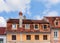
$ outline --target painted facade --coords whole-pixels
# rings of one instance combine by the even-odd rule
[[[21,12],[19,12],[19,19],[14,19],[16,18],[7,20],[7,27],[5,27],[5,31],[6,30],[1,38],[4,38],[4,42],[2,43],[60,43],[60,17],[45,17],[41,20],[36,20],[26,19],[26,17],[22,15],[24,14]],[[1,35],[1,34],[0,33],[0,35]]]
[[[7,35],[6,34],[7,38],[7,43],[21,43],[19,42],[26,43],[38,43],[36,42],[41,43],[50,43],[50,31],[49,22],[48,22],[44,20],[36,20],[24,19],[23,15],[20,11],[19,16],[20,16],[19,19],[9,19],[7,22],[7,29],[6,27],[7,31],[6,29]],[[15,35],[16,36],[16,40],[14,40],[12,39],[12,35]],[[14,23],[16,28],[14,29],[13,27],[15,26],[12,26]],[[30,38],[31,39],[27,39],[27,36],[29,38],[28,36],[30,35]],[[44,37],[46,38],[44,40],[43,36]],[[35,36],[37,37],[39,38],[35,38]],[[44,26],[45,26],[45,27],[44,28]],[[44,36],[44,35],[45,35],[46,36]]]
[[[51,27],[50,26],[51,30],[51,43],[60,43],[60,17],[46,17],[50,23]]]

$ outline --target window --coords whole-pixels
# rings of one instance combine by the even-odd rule
[[[12,35],[12,40],[16,40],[16,35]]]
[[[12,24],[12,29],[16,29],[16,24]]]
[[[58,25],[58,21],[56,21],[56,25]]]
[[[60,21],[56,20],[55,20],[54,24],[56,25],[54,26],[58,26],[58,22]]]
[[[25,24],[25,29],[29,29],[30,28],[30,24]]]
[[[31,40],[31,35],[26,35],[26,39],[28,40]]]
[[[3,39],[0,39],[0,43],[3,43]]]
[[[47,40],[47,35],[43,35],[43,40]]]
[[[54,37],[57,38],[58,36],[57,37],[58,33],[57,31],[54,31]]]
[[[43,28],[46,29],[47,29],[47,25],[44,25]]]
[[[39,40],[39,35],[35,35],[35,40]]]
[[[34,29],[38,29],[38,25],[36,23],[34,27],[36,28]]]

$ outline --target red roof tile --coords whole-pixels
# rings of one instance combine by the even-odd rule
[[[29,29],[20,28],[16,30],[8,30],[5,32],[23,32],[21,33],[25,32],[23,33],[28,32],[34,32],[32,33],[39,32],[51,32],[49,31],[51,30],[47,31],[47,29],[44,31],[37,30],[31,29],[33,30]]]
[[[0,35],[5,35],[6,33],[6,28],[4,27],[0,27]]]
[[[47,23],[48,25],[49,22],[42,20],[33,20],[27,19],[23,19],[23,24],[32,23],[32,24],[35,23],[46,24]],[[6,22],[9,23],[19,23],[19,19],[10,19]]]
[[[59,21],[60,19],[60,17],[58,16],[54,17],[44,17],[48,19],[50,24],[52,25],[50,26],[54,26],[54,22],[56,19],[57,17]]]

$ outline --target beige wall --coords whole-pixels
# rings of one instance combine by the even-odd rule
[[[20,41],[20,34],[7,34],[7,41],[12,41],[12,35],[16,35],[16,41]]]
[[[44,40],[43,39],[43,35],[48,35],[48,37],[47,41],[50,41],[50,34],[22,34],[22,41],[26,41],[26,35],[31,35],[31,41],[35,41],[35,35],[39,35],[39,41],[46,41]],[[12,34],[7,34],[7,41],[12,41]],[[16,38],[17,36],[16,41],[21,41],[20,37],[21,39],[20,35],[21,36],[20,34],[16,34]]]

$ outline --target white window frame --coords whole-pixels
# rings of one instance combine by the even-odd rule
[[[34,29],[37,30],[39,29],[39,24],[34,24]],[[38,28],[35,28],[35,25],[38,25]]]
[[[55,34],[54,32],[54,40],[60,40],[58,39],[59,35],[58,30],[54,30]],[[57,31],[57,36],[55,36],[56,34]]]
[[[25,25],[25,29],[30,29],[30,24],[26,24]],[[28,25],[29,27],[26,26]]]
[[[57,38],[58,36],[58,30],[54,30],[54,38]],[[57,35],[57,36],[56,37],[56,35]]]
[[[13,24],[12,25],[12,29],[15,30],[17,29],[17,24]],[[14,29],[14,25],[16,26]]]

